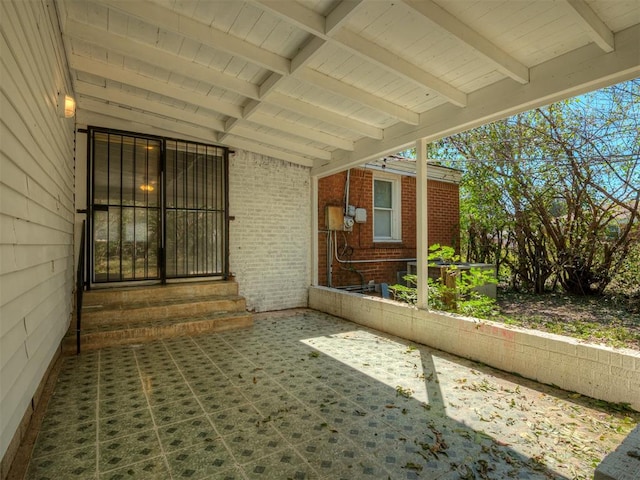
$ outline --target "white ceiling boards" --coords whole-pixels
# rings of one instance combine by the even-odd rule
[[[145,130],[254,151],[311,167],[313,174],[326,175],[405,148],[419,138],[432,140],[563,98],[640,76],[640,0],[343,0],[229,0],[58,0],[57,4],[78,105],[78,122]]]

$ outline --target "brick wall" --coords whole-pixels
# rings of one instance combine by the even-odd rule
[[[307,288],[310,283],[310,247],[311,223],[309,218],[310,204],[310,177],[308,168],[279,160],[239,150],[230,157],[230,215],[236,218],[230,222],[230,271],[236,275],[241,294],[246,298],[248,310],[265,311],[307,306]]]
[[[337,232],[339,257],[343,260],[396,259],[415,258],[416,252],[416,178],[406,176],[401,177],[401,216],[402,236],[400,242],[379,243],[373,241],[373,200],[372,195],[373,171],[364,169],[352,169],[350,174],[349,195],[349,204],[367,209],[367,222],[354,225],[352,232]],[[429,245],[436,243],[459,247],[459,185],[429,179],[428,184],[428,215]],[[406,270],[406,261],[346,264],[337,262],[332,254],[332,286],[357,285],[371,281],[392,284],[397,282],[398,272]],[[344,190],[348,172],[342,172],[337,174],[320,179],[318,184],[319,250],[318,268],[320,285],[327,285],[327,235],[325,217],[325,209],[326,205],[343,206]]]

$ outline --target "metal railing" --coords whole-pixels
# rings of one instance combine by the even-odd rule
[[[85,286],[85,254],[86,232],[86,220],[82,220],[82,225],[80,248],[76,276],[76,340],[77,354],[80,355],[81,345],[81,322],[83,299],[83,294]]]

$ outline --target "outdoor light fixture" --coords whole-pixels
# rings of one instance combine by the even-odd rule
[[[150,192],[154,191],[154,186],[149,184],[144,184],[140,186],[140,189],[143,191]]]
[[[58,115],[63,118],[70,118],[75,116],[76,107],[76,103],[73,97],[68,95],[63,92],[59,92],[58,97],[58,102],[57,106],[58,110]]]

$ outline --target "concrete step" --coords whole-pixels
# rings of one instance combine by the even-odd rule
[[[253,316],[247,312],[245,299],[238,295],[238,285],[231,281],[208,282],[182,283],[163,285],[127,287],[91,290],[83,295],[83,304],[80,341],[82,351],[117,345],[142,342],[165,338],[246,327],[253,324]],[[73,321],[63,343],[63,353],[76,353],[76,325]]]
[[[223,296],[238,295],[238,284],[234,281],[204,281],[198,282],[173,283],[164,285],[134,286],[106,288],[95,288],[83,294],[83,305],[88,306],[133,303],[139,302],[143,299],[148,302],[161,301],[176,298],[197,298],[213,296]]]
[[[109,303],[104,305],[96,304],[83,306],[82,323],[84,327],[106,323],[111,324],[122,324],[137,321],[149,321],[202,315],[215,312],[244,312],[246,308],[246,303],[243,297],[235,295],[188,298],[179,297],[150,300],[145,298],[121,303]]]
[[[205,315],[177,317],[159,320],[141,320],[122,324],[106,323],[96,324],[85,327],[81,333],[81,351],[98,349],[116,345],[141,343],[154,340],[173,337],[223,331],[232,329],[250,327],[253,323],[253,315],[248,312],[218,312]],[[62,342],[63,353],[68,354],[76,353],[76,338],[75,325],[72,326]]]

